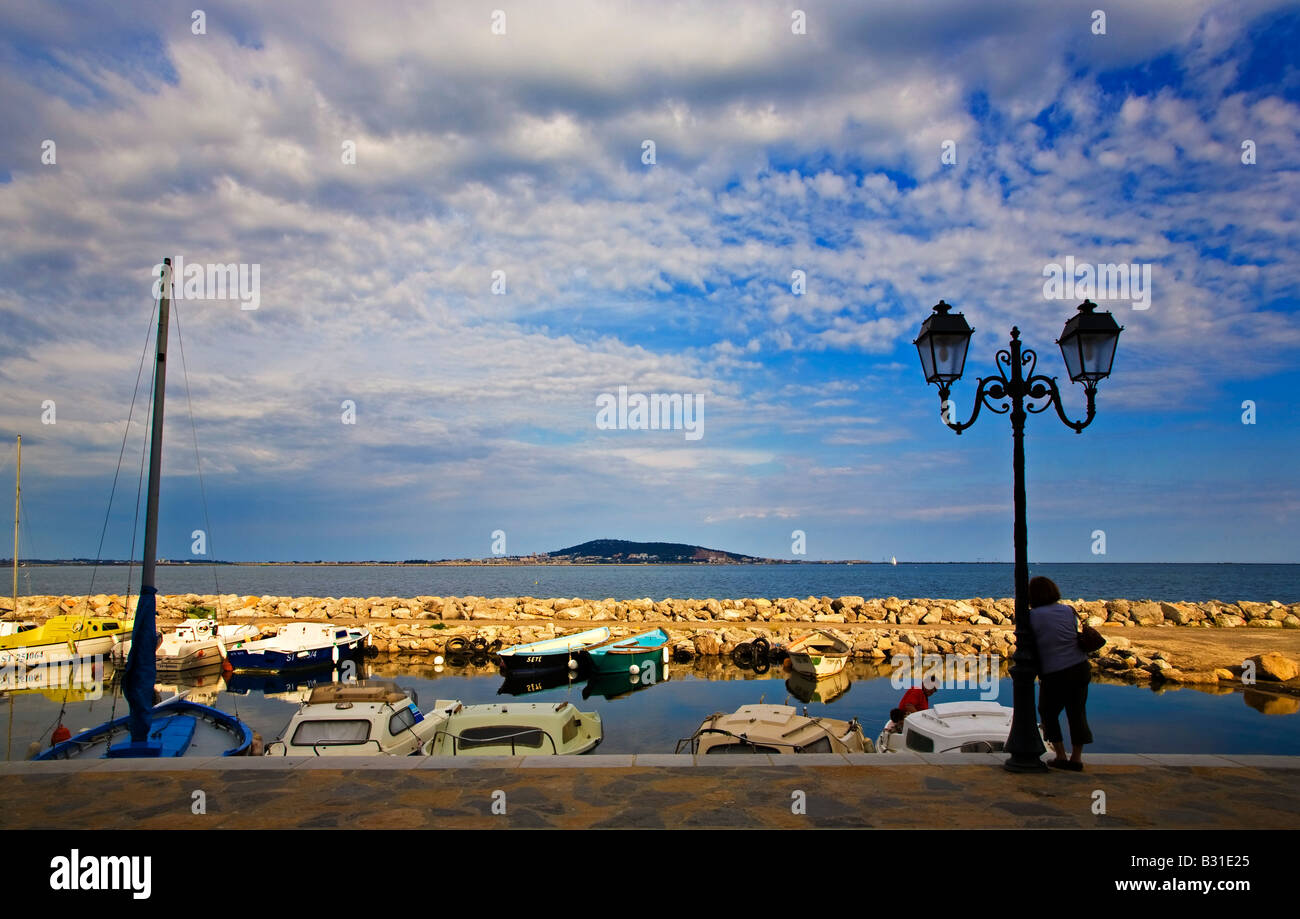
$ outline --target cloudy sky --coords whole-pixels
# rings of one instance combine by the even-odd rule
[[[16,1],[0,9],[0,433],[24,435],[24,557],[95,556],[125,434],[127,442],[103,554],[129,554],[149,384],[134,385],[150,335],[152,267],[168,255],[190,263],[259,266],[258,308],[212,296],[174,302],[160,555],[185,558],[204,519],[197,451],[216,557],[234,560],[487,557],[498,529],[510,554],[546,551],[598,537],[669,540],[789,559],[795,530],[805,533],[807,558],[1011,559],[1010,423],[988,412],[961,438],[946,429],[911,342],[935,301],[954,303],[977,330],[956,399],[963,416],[1014,324],[1061,385],[1069,413],[1084,413],[1054,343],[1079,300],[1044,296],[1045,265],[1116,263],[1151,270],[1150,302],[1101,301],[1125,327],[1094,425],[1077,436],[1050,413],[1030,418],[1027,442],[1032,561],[1090,561],[1101,529],[1108,561],[1297,561],[1300,199],[1300,11],[1293,3],[1171,0],[1116,4],[1061,2],[712,2],[203,3],[49,3]],[[701,398],[703,433],[598,427],[597,400],[619,389]],[[12,477],[13,448],[3,445],[0,470]]]

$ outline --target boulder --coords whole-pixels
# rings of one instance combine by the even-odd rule
[[[1257,678],[1272,681],[1284,682],[1293,679],[1300,674],[1300,666],[1293,660],[1277,652],[1269,652],[1256,655],[1246,659],[1255,664]]]
[[[1141,626],[1151,626],[1163,624],[1165,617],[1160,604],[1148,601],[1136,604],[1130,608],[1130,617]]]

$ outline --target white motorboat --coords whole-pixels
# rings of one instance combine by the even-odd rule
[[[794,706],[758,703],[743,706],[732,714],[716,713],[707,718],[691,737],[678,741],[676,752],[701,755],[736,754],[779,754],[858,753],[871,751],[870,741],[866,739],[856,719],[848,721],[819,717],[798,714]]]
[[[922,753],[939,753],[952,752],[975,753],[1002,752],[1010,731],[1013,709],[993,702],[966,701],[937,704],[928,709],[911,713],[904,719],[902,731],[890,732],[882,731],[875,742],[876,752],[894,752],[905,750]]]
[[[437,706],[448,721],[438,730],[428,750],[432,755],[564,755],[588,753],[603,740],[603,726],[598,712],[581,712],[569,702],[512,702],[464,706],[454,702],[444,708],[441,701]]]
[[[164,634],[156,652],[156,667],[159,672],[176,672],[220,666],[223,661],[225,647],[231,643],[254,640],[260,636],[260,630],[252,624],[217,625],[214,619],[188,619],[173,631]],[[125,661],[132,642],[126,639],[113,649],[114,660],[120,663]]]
[[[792,669],[797,673],[815,679],[822,679],[838,673],[843,670],[851,654],[851,648],[847,643],[827,632],[818,630],[797,640],[787,648]]]
[[[282,756],[361,755],[365,754],[406,755],[426,753],[435,733],[448,719],[442,710],[458,706],[456,701],[439,700],[429,716],[419,712],[417,695],[386,681],[367,680],[315,686],[294,715],[280,738],[267,746],[267,755]]]

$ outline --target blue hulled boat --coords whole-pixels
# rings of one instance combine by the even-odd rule
[[[237,718],[215,708],[181,699],[171,699],[151,709],[150,729],[143,747],[130,741],[130,714],[78,734],[38,754],[35,760],[54,760],[84,757],[117,758],[148,758],[233,756],[248,754],[253,740],[252,730]]]
[[[227,648],[227,660],[233,670],[270,672],[301,671],[334,666],[344,659],[360,659],[371,651],[369,629],[316,623],[294,623],[280,628],[274,637],[255,641],[241,641]]]

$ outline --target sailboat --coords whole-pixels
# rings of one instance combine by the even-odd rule
[[[0,629],[0,668],[28,668],[50,665],[60,665],[109,653],[127,629],[127,624],[113,617],[89,617],[82,615],[57,615],[40,624],[6,621]],[[18,594],[17,590],[21,483],[21,434],[17,439],[13,572],[13,611],[16,618],[18,611]]]
[[[894,566],[898,565],[897,564],[897,560],[896,557],[892,556],[891,557],[890,564]]]
[[[122,682],[130,713],[61,741],[36,756],[37,761],[81,757],[122,758],[199,757],[247,755],[253,744],[253,732],[237,718],[215,708],[175,697],[154,705],[156,668],[155,651],[157,645],[155,572],[162,449],[164,397],[168,330],[171,259],[166,258],[159,303],[145,534],[141,586],[132,631],[132,643]]]

